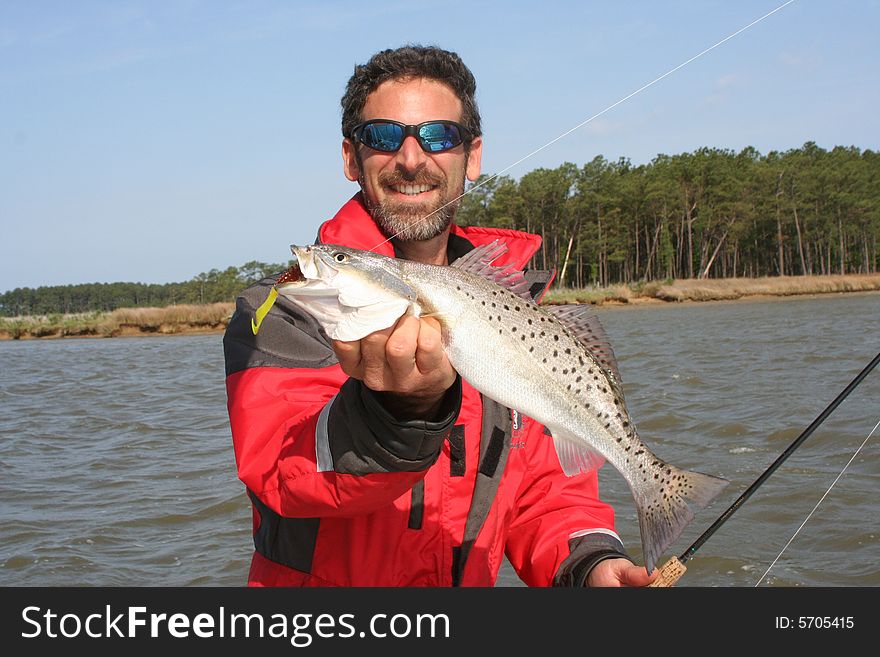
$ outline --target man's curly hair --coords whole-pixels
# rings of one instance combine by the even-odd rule
[[[441,82],[449,86],[462,103],[462,114],[460,122],[470,132],[464,146],[469,149],[471,139],[481,135],[481,121],[475,97],[476,83],[474,76],[456,53],[431,46],[409,45],[398,48],[381,51],[372,56],[366,64],[356,66],[341,100],[342,110],[342,136],[350,139],[354,127],[363,121],[363,109],[370,94],[386,81],[425,78]]]

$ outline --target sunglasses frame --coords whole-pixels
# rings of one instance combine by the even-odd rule
[[[434,154],[447,152],[471,139],[471,134],[469,130],[458,122],[447,120],[432,120],[413,125],[387,119],[371,119],[355,126],[350,133],[352,140],[378,152],[391,153],[399,151],[408,135],[415,137],[423,151],[429,154]],[[378,123],[385,124],[393,124],[403,128],[403,137],[396,149],[390,150],[379,149],[369,145],[362,140],[363,131],[367,126]],[[427,147],[419,133],[421,127],[433,124],[441,124],[452,125],[458,130],[461,141],[449,147],[441,150],[431,150]]]

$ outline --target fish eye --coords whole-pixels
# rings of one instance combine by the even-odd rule
[[[342,252],[335,252],[332,257],[335,261],[339,263],[343,263],[348,261],[348,255]]]

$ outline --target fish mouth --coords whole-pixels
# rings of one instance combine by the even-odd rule
[[[291,283],[300,283],[306,280],[299,266],[299,262],[298,261],[292,265],[277,278],[275,285],[279,286]]]
[[[295,264],[282,274],[275,286],[278,290],[285,289],[300,288],[301,292],[312,293],[311,288],[325,288],[327,283],[335,278],[339,272],[330,257],[324,252],[311,246],[301,246],[291,245],[291,251],[296,259]]]

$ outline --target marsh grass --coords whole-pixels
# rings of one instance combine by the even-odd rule
[[[0,338],[14,339],[75,337],[112,337],[121,335],[186,333],[222,330],[226,326],[234,308],[234,303],[215,303],[203,305],[179,305],[160,308],[125,308],[106,313],[61,314],[0,318]]]
[[[819,276],[712,279],[692,279],[643,282],[606,288],[568,289],[550,290],[542,301],[549,304],[588,303],[599,305],[606,303],[628,303],[653,299],[672,302],[733,300],[751,296],[783,296],[880,290],[880,274],[863,275],[841,275]]]
[[[861,275],[746,278],[736,279],[674,280],[642,282],[605,288],[554,289],[545,294],[542,304],[621,304],[651,301],[660,302],[710,301],[733,300],[753,296],[782,296],[871,291],[880,290],[880,274]],[[160,308],[125,308],[106,313],[60,314],[6,318],[0,318],[0,339],[60,338],[65,337],[111,337],[124,335],[175,334],[221,331],[225,328],[234,309],[234,303],[216,303],[203,305],[179,305]]]

